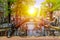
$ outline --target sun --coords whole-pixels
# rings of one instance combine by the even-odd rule
[[[28,14],[32,16],[34,16],[36,12],[36,9],[34,7],[30,7],[28,11]]]
[[[35,13],[35,9],[36,8],[32,7],[28,10],[29,14],[31,14],[31,15]]]
[[[29,9],[29,12],[30,14],[34,14],[35,12],[34,8],[30,8],[32,9]]]

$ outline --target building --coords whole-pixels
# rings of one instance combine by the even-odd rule
[[[0,23],[2,23],[6,21],[7,20],[4,20],[7,15],[8,11],[8,7],[7,0],[0,0]]]

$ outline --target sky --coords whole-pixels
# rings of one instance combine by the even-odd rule
[[[35,7],[40,7],[42,2],[44,2],[44,0],[36,0],[36,2],[34,6]]]

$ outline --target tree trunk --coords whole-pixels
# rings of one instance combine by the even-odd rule
[[[49,13],[50,21],[54,20],[53,19],[53,12],[51,12]]]
[[[10,24],[10,18],[11,14],[10,5],[10,1],[8,1],[8,12],[9,10],[8,15],[8,21]]]

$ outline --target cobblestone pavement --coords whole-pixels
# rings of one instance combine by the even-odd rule
[[[8,38],[4,36],[2,37],[0,37],[0,40],[60,40],[60,37],[49,37],[51,36],[43,37],[22,37],[16,36],[9,38]]]

